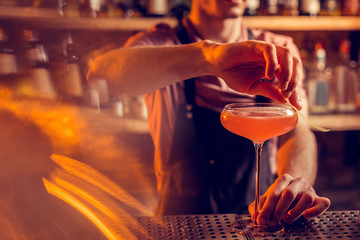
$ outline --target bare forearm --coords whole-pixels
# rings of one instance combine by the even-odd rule
[[[124,48],[113,50],[95,59],[94,63],[92,64],[88,74],[88,78],[89,82],[98,78],[107,79],[109,88],[113,93],[143,94],[182,80],[210,73],[206,67],[207,63],[203,51],[205,42],[191,44],[179,46],[140,47]]]
[[[158,46],[123,48],[111,51],[95,59],[89,70],[88,79],[90,84],[97,79],[107,79],[110,91],[115,94],[127,93],[131,94],[144,94],[183,80],[195,77],[209,75],[215,75],[223,79],[229,87],[236,91],[256,95],[262,95],[281,102],[285,102],[284,97],[288,98],[293,105],[300,108],[294,90],[300,77],[301,64],[298,58],[293,56],[287,48],[260,41],[248,41],[236,43],[222,44],[216,43],[209,40],[205,40],[200,42],[179,46]],[[274,79],[278,78],[278,83],[260,80],[265,78]]]
[[[306,124],[303,119],[299,119],[298,127],[289,136],[285,136],[282,138],[280,138],[280,143],[281,147],[279,148],[278,157],[278,175],[289,174],[295,178],[302,177],[308,184],[312,185],[314,184],[317,172],[317,148],[316,141],[315,137],[313,133],[305,124]]]

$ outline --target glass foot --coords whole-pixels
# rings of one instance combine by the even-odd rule
[[[234,231],[235,231],[243,235],[254,236],[254,237],[258,236],[262,237],[269,236],[279,236],[284,233],[284,226],[279,222],[278,224],[274,225],[268,225],[262,226],[255,224],[254,223],[249,216],[236,216],[237,222],[238,223],[234,223],[233,226]]]

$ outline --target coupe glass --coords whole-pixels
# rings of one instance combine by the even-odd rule
[[[298,118],[297,113],[291,105],[278,103],[233,103],[225,106],[221,114],[221,122],[224,127],[231,132],[251,140],[254,144],[255,149],[256,169],[255,210],[255,220],[254,222],[248,217],[244,219],[239,216],[237,216],[242,228],[237,230],[244,234],[249,234],[253,236],[265,236],[282,233],[283,227],[280,222],[274,226],[261,226],[255,221],[260,211],[260,204],[259,200],[260,196],[260,177],[261,155],[263,145],[266,140],[286,133],[292,130],[296,126]]]

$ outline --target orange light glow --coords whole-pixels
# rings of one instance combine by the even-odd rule
[[[0,150],[6,153],[2,159],[9,170],[17,169],[10,176],[4,171],[0,174],[0,178],[7,180],[8,189],[2,193],[0,201],[9,199],[7,194],[18,199],[19,206],[13,206],[10,197],[8,202],[3,202],[12,208],[6,216],[8,224],[1,219],[7,235],[13,236],[17,239],[48,239],[51,234],[56,237],[73,235],[77,236],[85,230],[85,234],[98,234],[103,235],[110,239],[149,239],[148,233],[133,216],[152,216],[157,197],[152,165],[152,152],[147,152],[147,146],[138,144],[132,148],[132,142],[138,143],[139,135],[127,132],[118,124],[118,120],[96,111],[75,105],[67,104],[46,99],[16,95],[8,89],[0,87],[0,113],[7,117],[1,123],[3,127],[9,125],[8,129],[2,135],[2,142],[12,141]],[[77,212],[80,218],[68,218],[68,212],[63,210],[61,205],[58,209],[59,199],[64,202],[65,209]],[[8,183],[16,183],[19,178],[15,173],[21,174],[21,180],[24,184],[15,192]],[[30,199],[28,204],[37,208],[28,208],[20,202]],[[48,211],[41,212],[41,220],[38,213],[43,209],[43,205],[47,207]],[[141,135],[142,144],[146,144],[148,139]],[[40,233],[39,229],[34,228],[35,222],[42,228]],[[90,222],[82,223],[84,215]],[[32,219],[32,213],[36,214],[37,220]],[[15,214],[28,214],[27,218]],[[0,213],[5,213],[0,203]],[[31,238],[28,233],[33,233],[36,238]],[[25,192],[27,198],[21,198]],[[23,209],[31,211],[24,213]],[[49,193],[56,198],[49,197]],[[8,217],[14,215],[14,219]],[[22,188],[27,191],[22,192]]]
[[[52,104],[46,105],[47,100],[34,100],[26,98],[21,98],[14,100],[10,91],[5,89],[0,89],[0,108],[8,110],[12,112],[17,116],[23,119],[29,120],[39,126],[44,133],[51,138],[51,141],[55,149],[60,149],[64,153],[71,153],[73,147],[77,146],[79,144],[78,133],[77,135],[78,128],[84,124],[84,122],[78,121],[81,119],[75,119],[71,116],[75,116],[74,109],[68,106],[59,104]]]
[[[146,235],[145,230],[123,209],[113,199],[113,197],[122,202],[133,207],[142,209],[144,213],[151,214],[144,206],[109,179],[91,167],[85,164],[70,158],[54,154],[50,157],[66,171],[58,170],[53,171],[51,176],[53,183],[43,178],[44,185],[49,193],[64,201],[79,211],[98,227],[108,239],[137,239],[129,229],[129,226],[136,229],[138,235]]]
[[[54,184],[53,184],[45,179],[43,179],[46,188],[48,192],[59,198],[74,207],[82,213],[98,227],[105,235],[108,239],[124,239],[119,236],[116,235],[112,229],[108,229],[110,228],[104,224],[97,215],[77,199],[67,192]]]
[[[134,198],[129,195],[126,191],[121,188],[112,181],[98,172],[94,169],[87,165],[70,158],[54,154],[51,157],[52,160],[62,167],[66,171],[71,174],[80,178],[88,182],[114,197],[123,202],[139,210],[141,210],[144,215],[152,215],[152,212],[145,207],[138,201]]]

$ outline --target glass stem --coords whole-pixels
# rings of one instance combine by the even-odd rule
[[[260,210],[260,180],[261,162],[261,156],[263,145],[264,142],[254,142],[255,151],[256,163],[256,171],[255,175],[256,179],[255,178],[256,183],[255,194],[255,205],[254,224],[258,225],[257,218],[259,214]]]

